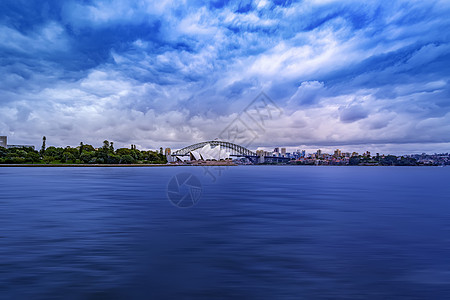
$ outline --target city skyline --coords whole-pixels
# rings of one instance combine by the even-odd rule
[[[0,52],[3,58],[0,64],[0,135],[5,135],[15,144],[33,144],[39,146],[43,134],[56,146],[76,145],[80,141],[92,144],[105,139],[113,140],[119,148],[134,144],[143,149],[157,149],[161,146],[176,149],[192,143],[216,138],[260,92],[265,92],[284,113],[267,121],[249,147],[267,149],[277,146],[294,149],[316,149],[399,154],[448,152],[450,148],[450,91],[448,84],[450,77],[450,36],[446,33],[449,26],[450,3],[446,1],[374,1],[369,3],[357,1],[216,1],[206,4],[196,1],[134,1],[112,0],[83,2],[75,1],[30,1],[24,4],[19,1],[4,1],[0,6]]]
[[[47,138],[43,136],[41,149],[36,150],[34,145],[12,145],[7,142],[7,136],[0,136],[0,166],[20,165],[35,166],[40,165],[63,166],[101,166],[105,165],[114,166],[120,166],[133,164],[137,166],[158,165],[181,165],[216,166],[266,164],[315,165],[355,166],[445,166],[450,164],[450,153],[394,155],[367,151],[363,153],[354,152],[347,152],[337,149],[331,154],[319,149],[315,153],[310,153],[305,150],[296,150],[291,153],[284,147],[276,147],[271,151],[258,150],[253,151],[241,145],[218,140],[206,141],[187,146],[173,151],[169,148],[147,151],[132,145],[128,148],[116,148],[113,141],[104,140],[101,147],[96,147],[82,142],[76,147],[61,147],[47,146]]]
[[[305,151],[306,154],[314,154],[319,151],[324,154],[332,155],[337,149],[343,153],[355,153],[362,154],[368,152],[373,154],[377,153],[381,155],[395,155],[399,156],[406,155],[411,155],[424,154],[431,155],[445,153],[449,153],[450,151],[445,151],[441,152],[435,151],[423,151],[415,150],[408,152],[389,152],[377,151],[377,147],[368,147],[367,145],[358,147],[350,147],[338,148],[330,146],[331,147],[322,147],[318,146],[316,147],[309,145],[305,145],[298,147],[291,147],[279,146],[271,148],[269,147],[247,147],[251,150],[257,151],[262,151],[270,153],[274,153],[279,152],[280,154],[292,153],[301,151]],[[7,136],[0,136],[0,147],[5,147],[7,144],[11,147],[32,147],[38,150],[41,145],[29,144],[22,144],[12,143],[14,144],[7,143]],[[177,148],[168,147],[163,145],[153,148],[140,148],[145,151],[148,150],[159,151],[160,148],[172,150],[172,151],[177,150],[189,145],[185,144],[183,147]],[[67,145],[61,145],[47,144],[48,147],[58,147],[62,148],[69,147],[75,147],[79,146],[79,143],[74,143]],[[103,145],[99,140],[91,146],[99,148]],[[119,147],[125,148],[136,147],[136,145],[131,144],[129,145],[119,145]]]

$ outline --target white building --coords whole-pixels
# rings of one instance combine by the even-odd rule
[[[213,160],[218,161],[228,159],[230,158],[230,152],[228,152],[219,145],[212,148],[210,144],[206,144],[206,145],[199,149],[195,150],[189,152],[189,157],[187,156],[176,156],[176,157],[178,161],[201,160]]]

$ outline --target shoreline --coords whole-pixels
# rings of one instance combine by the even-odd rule
[[[45,168],[52,167],[85,167],[90,168],[101,167],[172,167],[195,166],[199,167],[204,166],[239,166],[235,164],[0,164],[0,168],[5,167],[41,167]],[[335,167],[445,167],[441,165],[425,165],[409,166],[407,165],[403,166],[399,166],[365,165],[352,165],[354,166],[346,165],[305,165],[283,164],[274,164],[272,165],[260,164],[249,165],[252,166],[283,166],[300,167],[305,166],[324,167],[328,166]]]
[[[236,164],[226,163],[212,163],[208,163],[190,164],[0,164],[0,168],[3,167],[165,167],[186,166],[236,166]]]
[[[173,165],[163,164],[0,164],[0,168],[3,167],[154,167],[171,166]]]

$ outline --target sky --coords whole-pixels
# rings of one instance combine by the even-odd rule
[[[33,144],[40,148],[42,136],[47,136],[47,145],[75,146],[82,142],[99,147],[105,139],[113,141],[117,147],[128,147],[131,143],[142,149],[179,148],[194,143],[218,138],[263,92],[280,113],[270,115],[254,133],[249,149],[269,149],[282,145],[290,150],[320,148],[330,152],[334,149],[394,153],[450,152],[450,1],[400,1],[306,0],[302,1],[262,0],[257,1],[121,0],[98,1],[2,0],[0,4],[0,135],[7,135],[9,144]]]

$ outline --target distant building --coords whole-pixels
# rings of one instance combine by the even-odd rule
[[[256,153],[258,157],[258,163],[264,163],[265,161],[265,157],[267,152],[263,150],[257,150]]]
[[[265,152],[264,150],[256,150],[257,157],[258,156],[264,156]]]
[[[258,156],[273,156],[273,152],[271,152],[263,150],[256,150],[257,157]]]
[[[173,158],[171,154],[171,148],[165,148],[165,155],[168,163],[169,161],[169,163],[173,162]]]
[[[281,148],[281,156],[284,156],[282,157],[286,156],[286,148]]]
[[[7,149],[16,148],[22,148],[22,147],[35,149],[35,146],[31,145],[8,145],[7,142],[7,136],[0,136],[0,147],[9,148]]]
[[[7,136],[0,136],[0,147],[2,147],[6,148],[7,146]]]
[[[316,158],[321,158],[322,152],[320,149],[318,150],[317,150],[316,154]]]
[[[341,150],[340,149],[336,149],[334,152],[334,157],[337,157],[335,158],[341,157]]]
[[[7,145],[8,150],[9,149],[16,148],[30,148],[34,150],[35,150],[35,146],[33,145]]]
[[[279,151],[279,147],[274,148],[274,151],[273,152],[277,153],[281,152]]]

